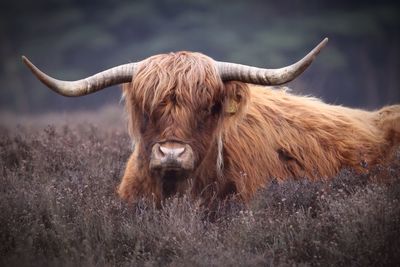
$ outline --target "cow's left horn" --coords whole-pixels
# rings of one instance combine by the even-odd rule
[[[136,67],[138,63],[130,63],[118,66],[101,72],[89,77],[80,80],[74,81],[68,81],[58,80],[51,77],[44,73],[40,70],[34,65],[24,56],[22,56],[22,60],[28,67],[37,78],[48,87],[54,91],[64,96],[74,97],[75,96],[81,96],[96,92],[107,87],[118,84],[129,82],[132,80]]]
[[[328,38],[325,38],[322,42],[317,45],[314,49],[303,58],[297,62],[289,66],[283,68],[275,69],[266,69],[232,63],[224,62],[217,62],[217,68],[220,76],[223,81],[229,81],[233,80],[256,84],[265,85],[280,85],[291,81],[300,75],[312,62],[320,51],[326,44],[328,42]]]

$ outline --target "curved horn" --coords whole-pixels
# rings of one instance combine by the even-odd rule
[[[24,56],[22,56],[22,60],[37,78],[44,84],[55,92],[64,96],[72,97],[85,95],[96,92],[107,87],[118,84],[129,82],[132,80],[134,73],[136,67],[138,63],[130,63],[118,66],[101,72],[83,79],[75,81],[68,81],[58,80],[51,77],[44,73],[40,70],[34,65]]]
[[[291,81],[297,77],[305,71],[328,41],[328,38],[326,38],[321,42],[309,53],[303,58],[297,62],[289,66],[283,68],[275,69],[266,69],[232,63],[224,62],[217,62],[217,68],[221,78],[224,81],[228,81],[232,80],[241,81],[246,83],[250,83],[264,85],[280,85]]]

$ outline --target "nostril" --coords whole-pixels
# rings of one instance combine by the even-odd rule
[[[176,158],[182,155],[185,151],[185,147],[177,148],[169,148],[161,146],[160,145],[159,149],[162,154],[167,156],[171,156],[175,158]]]
[[[177,148],[175,149],[175,153],[177,156],[178,157],[182,155],[185,151],[185,147],[181,147],[183,148]]]
[[[161,146],[158,146],[158,147],[157,151],[160,157],[164,157],[166,153],[164,152]]]

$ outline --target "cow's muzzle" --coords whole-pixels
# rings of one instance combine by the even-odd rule
[[[176,172],[185,172],[193,170],[194,166],[194,154],[192,149],[190,145],[174,141],[170,142],[166,141],[168,142],[157,143],[153,145],[151,154],[150,165],[150,169],[153,171],[158,171],[167,172],[171,171]]]

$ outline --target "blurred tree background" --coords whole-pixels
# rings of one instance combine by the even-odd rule
[[[110,103],[118,103],[120,96],[118,87],[108,89],[93,95],[73,99],[60,96],[47,89],[31,75],[29,71],[21,62],[21,55],[26,55],[39,67],[52,76],[62,79],[78,79],[117,65],[139,60],[152,55],[169,51],[186,50],[203,52],[215,59],[270,68],[279,67],[292,63],[303,56],[326,36],[331,40],[313,65],[298,79],[288,85],[297,93],[315,95],[330,103],[341,104],[355,107],[376,108],[384,104],[400,103],[400,9],[396,1],[352,1],[250,0],[246,1],[226,0],[151,0],[131,1],[125,0],[103,1],[77,0],[46,0],[40,1],[20,0],[16,1],[3,1],[0,5],[0,109],[28,113],[55,110],[89,109]]]

